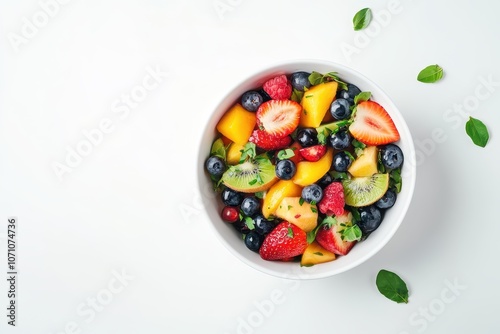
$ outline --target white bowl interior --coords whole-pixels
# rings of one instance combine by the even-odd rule
[[[306,60],[302,61],[293,61],[268,68],[246,79],[225,96],[213,112],[202,133],[198,158],[197,175],[200,193],[209,218],[216,235],[231,253],[250,266],[262,272],[283,278],[312,279],[328,277],[348,270],[362,263],[378,252],[392,237],[402,222],[411,201],[415,185],[416,175],[415,152],[414,146],[410,131],[401,114],[388,96],[373,82],[361,74],[345,66],[331,62],[315,60]],[[268,79],[279,74],[289,74],[297,71],[337,72],[342,79],[357,86],[363,91],[371,91],[372,99],[382,105],[391,116],[399,131],[401,139],[398,143],[403,152],[405,159],[402,172],[403,186],[395,205],[387,211],[380,227],[365,240],[359,243],[345,256],[340,256],[334,261],[310,267],[300,267],[300,263],[292,262],[266,261],[261,259],[259,255],[247,249],[237,231],[231,225],[221,221],[220,214],[222,206],[218,196],[213,192],[210,179],[204,168],[204,163],[209,154],[211,145],[216,135],[215,126],[220,118],[240,97],[245,91],[259,87]]]

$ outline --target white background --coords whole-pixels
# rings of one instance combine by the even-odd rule
[[[18,216],[18,327],[7,326],[7,282],[0,273],[0,333],[70,333],[384,333],[498,333],[500,226],[498,220],[499,122],[500,86],[499,7],[496,2],[463,0],[456,1],[402,0],[393,7],[389,1],[332,1],[199,0],[187,2],[164,0],[67,1],[44,23],[41,4],[36,0],[0,1],[0,266],[5,273],[7,217]],[[419,153],[417,184],[413,201],[404,222],[392,240],[377,255],[355,269],[332,278],[295,283],[267,276],[240,263],[217,241],[200,206],[195,177],[198,138],[212,109],[229,89],[255,71],[286,59],[317,58],[345,64],[365,74],[387,91],[407,120]],[[114,127],[71,172],[59,179],[53,169],[54,162],[64,163],[69,149],[75,149],[85,138],[82,131],[96,130],[103,119],[109,119]],[[396,272],[408,283],[410,304],[395,304],[378,293],[374,278],[382,267]],[[169,74],[127,115],[113,112],[113,104],[142,84],[149,67]],[[474,146],[463,130],[468,114],[485,121],[492,136],[486,148]],[[352,16],[363,7],[391,14],[382,21],[374,21],[364,33],[352,30]],[[421,84],[415,79],[420,69],[436,62],[445,69],[445,78],[437,84]],[[16,47],[14,34],[21,38],[26,21],[38,16],[40,27]],[[128,277],[123,285],[114,277],[123,271]],[[96,299],[98,311],[91,311],[90,300]],[[265,302],[280,293],[279,303]],[[226,4],[225,11],[216,11],[215,4]],[[457,284],[461,287],[453,293],[449,285]]]

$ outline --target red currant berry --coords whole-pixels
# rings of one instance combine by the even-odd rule
[[[225,206],[222,211],[221,214],[222,219],[226,222],[231,223],[233,223],[239,220],[239,210],[235,207],[229,206]]]

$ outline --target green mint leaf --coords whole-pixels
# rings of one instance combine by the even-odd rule
[[[371,8],[364,8],[357,12],[353,18],[353,27],[355,31],[357,31],[366,28],[369,24],[372,18]]]
[[[349,178],[348,174],[346,172],[342,172],[332,171],[330,174],[334,180],[345,180]]]
[[[314,71],[309,75],[308,79],[312,86],[317,85],[323,82],[323,75],[320,73]]]
[[[353,219],[352,223],[355,224],[361,220],[360,215],[358,209],[353,207],[354,208],[350,208],[350,211],[353,217]]]
[[[326,145],[328,136],[329,136],[329,132],[326,128],[320,132],[319,131],[317,135],[318,143],[322,145]]]
[[[292,100],[298,103],[300,103],[304,94],[305,93],[294,88],[292,92],[291,99]]]
[[[352,145],[353,147],[362,149],[366,148],[366,144],[363,143],[358,141],[359,140],[353,139],[352,141]]]
[[[291,238],[295,237],[294,236],[294,233],[291,227],[288,227],[288,229],[287,236]]]
[[[344,152],[351,160],[352,163],[355,159],[353,155],[348,151],[344,151]]]
[[[250,217],[245,217],[245,223],[246,225],[250,230],[254,230],[255,229],[254,220]]]
[[[257,192],[255,193],[255,197],[260,198],[258,199],[263,199],[264,197],[265,192],[263,191],[259,192]]]
[[[438,65],[434,65],[430,65],[420,71],[417,77],[417,80],[424,83],[434,83],[438,81],[442,78],[444,73],[442,68]]]
[[[331,216],[327,216],[323,219],[322,224],[323,225],[327,225],[329,229],[330,228],[334,225],[337,224],[337,221],[335,217]]]
[[[313,213],[317,213],[318,212],[316,208],[317,207],[311,206],[310,208]]]
[[[344,228],[341,232],[342,239],[349,242],[357,241],[361,240],[362,236],[362,232],[358,225],[351,225],[353,226],[348,226]]]
[[[254,143],[248,142],[249,143],[245,144],[243,149],[239,151],[242,153],[239,162],[240,164],[244,162],[249,158],[252,159],[256,157],[256,146]]]
[[[210,155],[218,156],[224,160],[226,159],[226,152],[227,150],[221,138],[218,138],[218,139],[214,141],[211,147]]]
[[[466,127],[465,127],[467,135],[471,138],[474,144],[481,147],[485,147],[489,139],[489,134],[485,124],[481,121],[472,117],[466,122]]]
[[[294,207],[292,205],[288,205],[287,209],[289,210]]]
[[[390,176],[389,185],[391,188],[395,188],[397,193],[399,193],[401,190],[402,186],[401,167],[398,168],[393,170],[392,170],[389,175]]]
[[[387,298],[398,303],[408,303],[409,299],[408,289],[405,282],[396,274],[392,272],[385,270],[380,270],[376,278],[376,284],[379,292]]]
[[[361,102],[366,101],[368,101],[371,97],[371,92],[362,92],[355,96],[354,101],[355,105],[356,105]]]
[[[254,185],[258,182],[257,178],[254,179],[248,182],[249,185]]]
[[[314,255],[323,256],[324,254],[320,252],[317,252],[313,253]]]
[[[295,156],[295,154],[293,150],[291,149],[287,149],[283,150],[280,150],[277,155],[278,159],[281,160],[289,159]]]
[[[302,206],[304,202],[304,199],[301,197],[299,200],[299,205]]]

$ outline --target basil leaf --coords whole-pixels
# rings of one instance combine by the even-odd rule
[[[342,240],[350,242],[357,241],[361,240],[362,234],[362,232],[358,225],[352,225],[344,228],[341,232],[341,234]]]
[[[356,105],[361,102],[366,101],[368,101],[371,97],[371,92],[362,92],[355,96],[354,101],[355,105]]]
[[[324,76],[320,73],[314,71],[309,75],[308,79],[312,86],[317,85],[321,83],[322,83],[323,77]]]
[[[440,66],[436,64],[437,65],[430,65],[425,68],[421,70],[417,77],[417,80],[424,83],[433,83],[439,81],[443,76],[443,70]]]
[[[300,103],[304,94],[305,93],[294,88],[292,92],[291,99],[292,100],[298,103]]]
[[[293,150],[291,149],[286,149],[284,150],[280,150],[277,155],[278,159],[281,160],[290,159],[290,158],[295,156],[295,154]]]
[[[396,274],[392,272],[385,270],[380,270],[376,278],[376,284],[379,291],[382,294],[387,298],[398,303],[408,303],[408,290],[405,282]]]
[[[250,142],[245,144],[243,149],[239,151],[242,153],[239,162],[240,164],[246,161],[248,157],[249,158],[252,159],[256,157],[256,145],[253,143]]]
[[[262,192],[257,192],[255,193],[255,197],[260,198],[258,199],[263,199],[264,197],[265,191],[260,191]]]
[[[470,117],[466,124],[465,130],[468,135],[472,140],[474,144],[481,147],[485,147],[489,139],[489,134],[485,124],[481,121],[472,117]]]
[[[354,30],[357,31],[366,28],[369,24],[372,18],[372,14],[370,8],[364,8],[357,12],[353,18],[353,22]]]
[[[255,228],[254,220],[250,217],[245,217],[245,221],[246,225],[250,230],[254,230]]]
[[[221,138],[218,138],[218,139],[214,141],[211,147],[210,155],[217,156],[223,159],[224,161],[226,158],[226,148]]]
[[[289,238],[293,238],[294,237],[294,233],[291,227],[288,227],[287,235]]]

